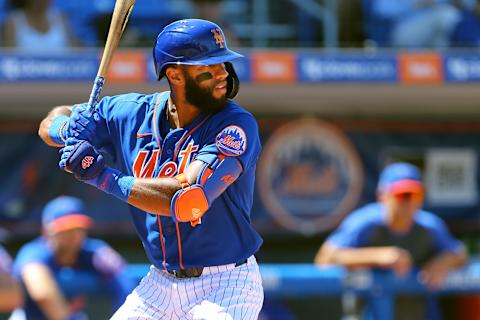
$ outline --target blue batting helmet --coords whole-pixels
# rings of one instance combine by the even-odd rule
[[[159,81],[165,74],[165,67],[169,65],[209,65],[221,63],[225,63],[226,69],[229,74],[227,92],[227,97],[233,98],[238,90],[239,81],[230,61],[244,56],[228,49],[225,36],[221,28],[216,24],[206,20],[196,19],[184,19],[172,23],[166,26],[160,33],[157,38],[153,51],[153,55],[157,77]]]

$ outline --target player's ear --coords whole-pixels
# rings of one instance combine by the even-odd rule
[[[166,76],[169,82],[174,85],[178,85],[182,84],[184,80],[184,76],[182,70],[182,69],[177,66],[169,66],[165,71]]]

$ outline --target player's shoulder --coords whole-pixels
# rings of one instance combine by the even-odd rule
[[[445,222],[438,216],[432,212],[426,210],[420,209],[416,214],[414,219],[416,223],[428,229],[435,229],[444,228],[445,226]]]
[[[30,261],[45,261],[49,259],[49,258],[53,256],[53,252],[46,242],[43,237],[39,237],[21,246],[15,258],[16,263],[23,264]]]
[[[231,100],[229,100],[227,106],[222,110],[213,115],[210,122],[215,124],[221,127],[232,125],[238,125],[242,127],[244,126],[248,128],[253,127],[258,127],[257,122],[253,114],[248,111]]]
[[[101,248],[109,247],[109,245],[104,241],[100,239],[92,238],[86,238],[83,244],[82,249],[85,251],[93,252],[103,249]]]
[[[380,224],[383,222],[381,211],[382,213],[382,207],[379,203],[375,202],[374,203],[370,203],[355,210],[346,217],[345,222],[358,227],[372,226]]]
[[[146,110],[153,109],[156,101],[159,95],[158,93],[149,94],[141,93],[127,93],[116,95],[103,97],[99,104],[98,103],[99,108],[106,110],[113,110],[116,112],[120,112],[124,111],[128,114],[134,114],[137,109],[144,109]]]

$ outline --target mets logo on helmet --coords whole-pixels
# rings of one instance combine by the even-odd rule
[[[257,176],[259,195],[266,210],[276,222],[288,229],[308,235],[329,230],[335,227],[346,214],[355,207],[360,196],[363,185],[363,171],[359,157],[353,145],[341,130],[330,124],[313,118],[307,118],[289,122],[276,129],[265,143],[258,165]]]
[[[247,145],[247,140],[246,135],[243,129],[235,125],[231,125],[223,129],[216,137],[216,145],[221,153],[227,156],[239,156],[245,152]]]
[[[223,45],[225,41],[222,33],[220,29],[211,29],[212,34],[213,33],[216,45],[217,44],[219,44],[220,48],[224,48],[224,45]]]

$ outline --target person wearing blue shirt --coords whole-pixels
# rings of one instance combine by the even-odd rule
[[[333,264],[342,265],[348,268],[379,268],[392,270],[394,274],[401,277],[408,273],[415,267],[420,268],[419,277],[420,281],[433,290],[440,287],[449,271],[463,265],[467,259],[467,253],[462,243],[452,237],[443,221],[433,213],[421,209],[425,192],[425,187],[422,181],[419,169],[411,164],[398,162],[388,165],[381,174],[377,189],[378,201],[367,205],[351,213],[341,224],[338,229],[331,234],[319,250],[315,258],[315,263],[319,265]],[[414,308],[410,307],[402,310],[411,312]],[[403,308],[396,308],[400,313]],[[415,299],[421,303],[421,299]]]
[[[22,304],[22,294],[20,286],[16,280],[12,275],[12,260],[10,256],[4,248],[0,244],[0,314],[11,311]]]
[[[451,0],[371,0],[372,17],[388,23],[391,32],[389,36],[391,46],[395,47],[410,48],[420,48],[424,47],[437,48],[444,48],[449,46],[449,39],[452,32],[457,24],[460,20],[460,13]]]
[[[39,135],[48,146],[62,147],[59,166],[79,180],[128,204],[133,224],[151,264],[150,272],[144,277],[111,319],[224,319],[253,320],[258,318],[264,297],[260,271],[255,255],[264,241],[252,224],[251,213],[254,195],[256,165],[262,148],[257,121],[253,115],[234,101],[240,82],[231,61],[244,56],[228,48],[227,41],[221,27],[210,21],[199,19],[182,19],[167,25],[158,36],[153,49],[153,59],[158,80],[166,79],[171,90],[152,93],[130,93],[103,97],[91,112],[92,103],[56,107],[40,122]],[[103,80],[99,76],[96,81],[100,84]]]
[[[92,224],[92,220],[86,213],[85,205],[82,200],[69,196],[60,196],[47,203],[42,214],[43,235],[22,246],[17,254],[14,264],[13,271],[23,285],[25,292],[25,302],[23,308],[15,311],[10,319],[88,319],[84,309],[86,305],[87,293],[99,291],[96,287],[99,283],[109,289],[114,297],[112,310],[122,304],[134,284],[126,275],[126,263],[122,257],[108,245],[104,241],[87,237],[87,231]],[[98,279],[98,283],[92,282],[90,287],[79,280],[86,277]]]

